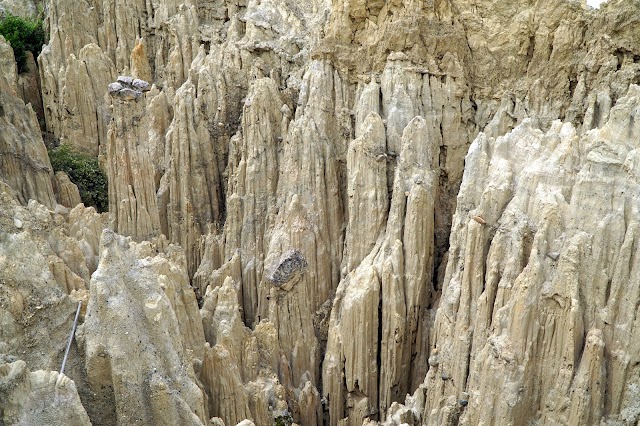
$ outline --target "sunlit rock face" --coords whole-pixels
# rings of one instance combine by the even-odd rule
[[[32,0],[2,0],[0,3],[0,16],[5,16],[9,14],[14,16],[18,16],[24,18],[34,18],[37,13],[37,9],[36,2]]]
[[[79,204],[77,189],[66,174],[52,172],[34,111],[27,104],[9,45],[0,40],[0,266],[0,382],[16,384],[0,404],[0,417],[5,423],[38,422],[49,412],[73,424],[207,424],[394,425],[635,424],[640,418],[636,311],[640,272],[638,260],[640,101],[640,7],[635,0],[610,0],[596,9],[581,1],[520,2],[303,0],[101,2],[96,0],[51,0],[44,6],[48,41],[37,60],[47,137],[98,159],[109,180],[109,212],[100,214]],[[78,301],[84,302],[66,376],[56,374]],[[45,411],[37,411],[28,388],[43,398]],[[56,392],[70,402],[64,410],[55,402]]]
[[[41,135],[35,111],[18,96],[18,84],[19,78],[12,48],[4,38],[0,35],[0,179],[10,186],[19,200],[25,204],[32,198],[52,209],[55,208],[56,202],[51,179],[53,175],[46,149]]]
[[[202,323],[188,320],[197,317],[197,305],[194,294],[189,287],[184,255],[180,249],[170,245],[164,253],[157,254],[157,248],[146,242],[137,244],[106,229],[101,236],[101,256],[99,265],[92,277],[87,313],[82,329],[88,383],[98,404],[113,403],[110,420],[114,424],[173,424],[198,425],[206,420],[204,393],[198,385],[193,366],[196,361],[202,362],[204,343]],[[132,320],[139,321],[134,327],[130,325]],[[106,421],[110,418],[105,416],[101,421]],[[150,396],[151,404],[145,403]]]
[[[415,418],[422,422],[474,424],[484,423],[513,424],[535,419],[544,423],[592,424],[603,419],[612,422],[627,420],[638,404],[634,384],[639,377],[635,360],[635,307],[640,281],[640,264],[634,254],[638,236],[638,131],[635,119],[640,110],[640,86],[631,85],[628,94],[613,105],[607,122],[600,128],[579,134],[571,123],[554,122],[547,131],[540,130],[532,119],[526,119],[508,134],[492,139],[481,132],[470,148],[455,215],[445,284],[434,324],[435,341],[430,370],[418,391]]]

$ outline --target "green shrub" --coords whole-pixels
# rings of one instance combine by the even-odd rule
[[[280,413],[274,417],[274,426],[290,426],[293,422],[292,416],[291,416],[289,412],[285,410],[284,412]]]
[[[42,20],[38,19],[26,19],[8,14],[5,18],[0,18],[0,34],[9,42],[12,47],[18,67],[20,73],[27,71],[27,51],[31,51],[36,58],[40,52],[45,41],[45,35]]]
[[[60,147],[54,148],[49,150],[49,158],[54,171],[64,171],[69,176],[70,180],[78,186],[81,198],[84,204],[88,206],[94,206],[100,212],[108,211],[108,192],[107,177],[100,168],[97,159],[79,153],[75,151],[68,145],[61,145]]]

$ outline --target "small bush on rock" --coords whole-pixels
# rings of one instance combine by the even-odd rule
[[[54,171],[63,171],[69,176],[70,180],[78,186],[81,198],[84,204],[88,206],[94,206],[100,212],[108,211],[108,191],[107,178],[105,174],[100,168],[97,159],[79,153],[75,151],[68,145],[62,145],[49,150],[49,158]]]
[[[45,35],[42,20],[37,19],[31,20],[8,14],[6,17],[0,18],[0,33],[10,44],[13,50],[19,73],[27,72],[27,51],[31,51],[36,58],[39,54],[45,41]]]
[[[292,425],[293,421],[292,417],[289,412],[285,410],[284,412],[279,413],[274,416],[274,426],[288,426]]]

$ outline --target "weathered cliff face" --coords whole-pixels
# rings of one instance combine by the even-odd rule
[[[27,208],[21,206],[8,193],[1,193],[2,204],[1,257],[3,293],[2,316],[2,352],[14,354],[27,362],[31,368],[56,370],[61,360],[60,352],[64,349],[73,318],[74,306],[69,296],[73,292],[85,292],[90,274],[81,248],[76,240],[65,235],[64,229],[60,225],[65,222],[62,216],[53,214],[44,206],[32,200]],[[37,351],[27,349],[36,347],[43,348]]]
[[[37,10],[36,6],[35,1],[29,0],[0,0],[0,15],[5,16],[3,15],[9,14],[26,18],[32,18],[36,16]]]
[[[8,357],[0,365],[0,381],[2,385],[0,409],[3,413],[2,422],[7,425],[46,424],[52,425],[87,426],[92,424],[78,396],[74,382],[65,376],[53,371],[42,371],[30,372],[27,368],[25,362]]]
[[[87,251],[92,250],[91,243],[66,225],[65,218],[33,200],[25,207],[20,205],[9,187],[0,183],[0,329],[0,376],[0,418],[4,424],[54,424],[89,425],[89,419],[80,401],[76,386],[68,377],[82,383],[86,374],[77,359],[78,350],[73,346],[65,372],[69,377],[56,372],[60,367],[73,320],[77,302],[87,298],[87,287],[91,270]],[[90,233],[91,223],[101,228],[100,217],[93,210],[78,206],[70,214],[86,224],[85,237]]]
[[[638,421],[636,324],[636,309],[640,274],[636,253],[638,210],[638,114],[640,87],[635,85],[611,108],[609,120],[600,128],[579,134],[571,123],[554,122],[546,133],[528,118],[507,135],[492,139],[481,133],[473,143],[466,158],[467,167],[458,199],[444,289],[434,324],[435,348],[429,362],[431,367],[413,402],[414,421],[429,424],[518,424],[533,420],[546,424],[624,424]]]
[[[106,164],[109,181],[109,210],[112,214],[112,228],[123,235],[132,237],[138,240],[149,240],[160,233],[160,219],[157,204],[154,178],[154,167],[151,147],[147,144],[148,134],[148,121],[143,93],[151,89],[147,82],[129,77],[120,77],[108,87],[109,94],[113,100],[114,119],[111,121],[107,135],[108,140]]]
[[[60,346],[73,309],[70,293],[86,302],[69,372],[92,424],[331,424],[634,424],[640,417],[635,322],[640,270],[637,258],[640,79],[640,7],[636,0],[612,0],[597,11],[573,1],[512,2],[303,0],[283,1],[114,2],[51,0],[47,7],[49,42],[38,59],[47,129],[62,141],[99,158],[109,177],[109,214],[102,216],[81,206],[68,211],[79,200],[65,175],[52,176],[33,114],[19,99],[13,60],[0,40],[2,108],[12,107],[0,139],[15,160],[0,168],[6,202],[0,206],[9,230],[0,250],[23,253],[6,267],[23,292],[42,287],[42,296],[67,304],[63,313],[50,303],[42,311],[60,323]],[[33,331],[16,320],[21,313],[11,296],[0,353],[11,353],[28,363],[7,359],[0,371],[21,371],[21,387],[28,386],[26,368],[52,370],[62,347],[40,352],[23,339]],[[21,392],[0,412],[10,423],[34,414]],[[18,273],[28,254],[44,261],[29,262],[29,272],[47,282]],[[85,421],[72,390],[69,417]],[[14,216],[37,232],[15,232]],[[15,292],[5,279],[0,289]],[[33,226],[21,216],[35,214]]]
[[[165,253],[157,254],[159,248],[149,243],[137,244],[106,229],[102,234],[100,264],[91,279],[90,293],[85,321],[80,331],[80,343],[84,348],[88,384],[92,391],[91,414],[103,424],[173,424],[200,425],[207,419],[204,402],[204,394],[197,381],[193,367],[195,360],[202,362],[204,341],[202,325],[198,320],[195,295],[189,286],[183,252],[171,245]]]
[[[84,0],[79,2],[53,1],[48,3],[46,24],[49,29],[49,42],[39,57],[45,115],[48,130],[64,143],[68,143],[87,153],[96,155],[106,148],[107,126],[110,120],[109,101],[105,96],[107,85],[115,79],[117,70],[148,80],[154,75],[162,79],[168,87],[177,87],[184,81],[192,59],[192,36],[197,29],[197,14],[194,6],[173,1],[144,4],[139,2],[131,5],[126,2],[119,3]]]
[[[434,254],[434,217],[433,212],[438,180],[436,147],[429,144],[427,121],[417,116],[405,129],[396,172],[386,231],[372,250],[356,269],[347,275],[339,285],[333,304],[323,378],[324,392],[330,402],[330,417],[337,425],[337,420],[349,416],[349,424],[361,424],[364,418],[383,414],[391,403],[404,395],[415,386],[415,379],[426,373],[427,352],[420,348],[429,347],[429,317],[427,308],[434,292],[432,281]],[[352,339],[358,329],[362,338]],[[360,162],[352,171],[359,170],[364,162]],[[379,120],[378,115],[370,115],[368,119]]]
[[[36,200],[53,209],[56,203],[52,185],[52,171],[46,149],[41,136],[37,118],[32,108],[24,103],[18,95],[18,75],[13,52],[8,42],[0,35],[0,179],[6,183],[15,191],[18,198],[23,204],[32,199]]]

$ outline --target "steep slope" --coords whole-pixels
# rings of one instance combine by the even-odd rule
[[[579,135],[571,123],[554,122],[546,133],[537,128],[533,120],[526,119],[507,135],[492,139],[481,133],[471,147],[466,159],[466,170],[458,200],[443,294],[434,324],[435,346],[426,378],[414,397],[414,421],[426,424],[520,424],[535,420],[545,424],[596,424],[602,420],[607,424],[632,424],[638,420],[636,324],[640,267],[637,256],[639,190],[638,171],[640,87],[632,84],[627,95],[617,102],[604,126]]]
[[[21,206],[7,185],[0,182],[0,351],[0,417],[4,424],[56,424],[89,425],[89,420],[78,394],[86,394],[87,389],[80,389],[68,378],[73,378],[78,385],[84,382],[86,373],[78,361],[78,350],[73,346],[65,372],[69,377],[58,373],[73,321],[78,301],[86,301],[92,256],[91,239],[87,240],[91,227],[102,228],[101,219],[92,208],[77,207],[69,214],[87,226],[81,234],[66,225],[64,217],[49,210],[32,199],[27,206]]]
[[[612,0],[596,11],[576,1],[552,0],[521,2],[301,0],[103,2],[96,0],[50,0],[46,6],[49,42],[38,59],[47,130],[59,140],[98,158],[109,176],[109,218],[78,206],[69,213],[55,202],[74,204],[63,176],[54,181],[33,112],[18,99],[11,50],[0,40],[2,108],[13,111],[0,118],[0,141],[13,158],[0,164],[3,191],[38,213],[40,222],[57,209],[55,227],[44,229],[56,254],[68,245],[79,259],[52,262],[67,292],[76,287],[90,293],[71,374],[92,424],[199,424],[276,423],[359,425],[369,421],[390,424],[613,424],[638,421],[635,329],[637,297],[638,127],[640,68],[640,7],[636,0]],[[0,344],[0,353],[23,350],[22,343]],[[49,246],[28,243],[34,253],[49,257]],[[53,369],[49,365],[27,357],[27,368]],[[14,201],[0,207],[12,219],[18,206]]]
[[[30,105],[26,105],[18,96],[18,75],[13,52],[8,42],[0,35],[0,178],[16,192],[16,196],[24,204],[30,199],[38,200],[50,208],[54,208],[56,204],[52,184],[52,170],[40,132],[36,115]]]

